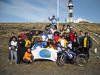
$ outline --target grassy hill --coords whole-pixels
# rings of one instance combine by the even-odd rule
[[[100,23],[82,23],[84,24],[80,23],[78,24],[76,25],[78,25],[82,28],[84,28],[91,32],[96,32],[94,33],[100,34]]]
[[[0,35],[7,34],[8,34],[12,32],[18,33],[19,32],[27,30],[29,31],[32,30],[33,27],[35,27],[35,28],[40,30],[44,30],[45,26],[50,24],[48,23],[0,23]],[[92,23],[79,23],[75,25],[79,25],[79,26],[88,30],[92,32],[94,32],[100,34],[100,24]],[[60,23],[59,26],[60,29],[61,27],[63,24],[64,23]]]
[[[19,32],[27,30],[29,31],[32,30],[33,27],[35,27],[35,28],[40,30],[44,30],[45,26],[49,25],[49,23],[0,23],[0,34],[8,34],[12,32],[18,33]],[[61,22],[60,27],[62,24]]]
[[[55,62],[47,61],[38,61],[29,65],[25,64],[15,65],[17,64],[10,64],[10,62],[8,60],[8,55],[9,51],[8,46],[8,42],[10,35],[8,35],[12,32],[18,33],[25,30],[29,30],[29,31],[34,27],[36,27],[36,29],[40,29],[43,30],[48,23],[0,23],[0,43],[1,41],[0,48],[0,74],[3,75],[34,75],[32,74],[37,75],[47,75],[45,74],[52,75],[67,75],[65,74],[72,75],[99,75],[100,73],[100,60],[96,58],[97,57],[93,54],[92,53],[89,61],[89,64],[85,67],[80,67],[75,65],[69,64],[64,64],[66,65],[62,67],[58,67]],[[100,24],[91,24],[87,23],[89,24],[75,24],[78,25],[84,29],[84,28],[88,29],[88,30],[93,32],[100,33]],[[94,43],[94,47],[97,47],[97,45],[98,44]],[[62,28],[60,27],[64,24],[60,24],[59,28]],[[98,49],[100,48],[98,45]]]

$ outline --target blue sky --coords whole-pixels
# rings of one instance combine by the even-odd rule
[[[0,22],[48,22],[48,16],[57,15],[56,13],[57,11],[57,0],[0,0]],[[100,0],[73,0],[74,2],[74,17],[77,18],[83,18],[88,20],[94,22],[100,23]],[[65,21],[65,18],[67,18],[67,11],[66,4],[66,0],[60,0],[60,21],[63,22]]]

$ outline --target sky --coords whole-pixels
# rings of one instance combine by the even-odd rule
[[[0,0],[0,22],[48,22],[48,17],[54,15],[58,16],[57,15],[57,0]],[[74,18],[83,18],[88,20],[92,22],[100,23],[100,0],[73,0],[74,8]],[[60,22],[65,22],[65,20],[67,17],[67,6],[66,4],[67,0],[60,0],[59,17]]]

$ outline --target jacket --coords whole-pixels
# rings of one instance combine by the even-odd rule
[[[91,38],[87,36],[86,38],[86,35],[83,39],[83,47],[86,48],[91,48],[92,46],[92,39]]]
[[[24,57],[23,55],[23,60],[25,60],[25,59],[29,61],[32,61],[32,54],[28,52],[25,52]]]

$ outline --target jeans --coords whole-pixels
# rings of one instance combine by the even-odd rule
[[[28,64],[34,62],[34,56],[31,57],[32,61],[32,62],[30,60],[24,59],[24,61],[23,59],[24,63],[28,63]]]
[[[17,62],[17,51],[13,50],[11,50],[11,61],[15,60],[16,64]],[[15,58],[15,59],[14,60],[14,58]]]

